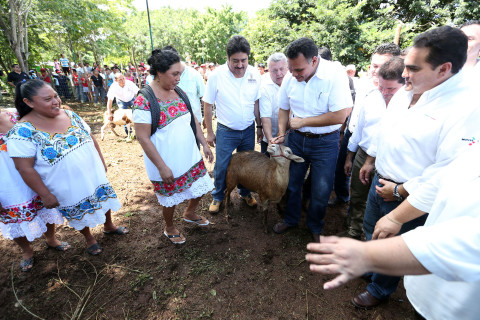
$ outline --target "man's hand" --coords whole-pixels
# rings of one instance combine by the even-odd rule
[[[387,238],[392,237],[396,235],[400,232],[402,225],[397,224],[389,220],[384,216],[376,223],[374,231],[372,235],[372,240]]]
[[[163,182],[167,184],[171,184],[175,182],[174,178],[173,173],[169,167],[165,166],[159,170],[159,172],[161,176]]]
[[[291,129],[296,130],[302,128],[304,126],[303,123],[303,118],[297,117],[291,117],[289,120],[289,124]]]
[[[113,113],[111,110],[109,113],[109,121],[113,121],[114,117]]]
[[[273,138],[269,141],[269,144],[282,144],[285,140],[285,136],[284,134]]]
[[[215,147],[216,139],[216,137],[214,133],[212,131],[211,133],[207,133],[207,137],[206,140],[209,146],[214,147]]]
[[[48,194],[40,197],[43,203],[45,208],[50,209],[55,208],[60,205],[56,197],[51,193]]]
[[[379,179],[379,184],[380,182],[383,186],[382,187],[376,186],[376,191],[379,196],[385,201],[387,202],[396,200],[393,196],[393,194],[394,188],[396,184],[392,182],[383,179]]]
[[[261,142],[263,138],[263,132],[262,128],[257,128],[257,143],[261,143]]]
[[[209,163],[212,163],[214,159],[214,156],[208,145],[208,144],[203,146],[203,152]]]
[[[316,253],[310,253],[306,255],[306,259],[310,264],[310,271],[326,274],[339,274],[336,278],[324,284],[324,289],[328,290],[336,288],[355,278],[360,276],[369,270],[367,259],[365,259],[364,247],[360,241],[347,238],[339,238],[334,236],[328,237],[321,236],[321,243],[311,243],[307,245],[307,249]]]
[[[370,183],[370,179],[371,175],[374,170],[374,164],[366,163],[365,163],[360,170],[359,176],[360,180],[364,185],[368,185]]]
[[[350,177],[351,175],[352,169],[353,167],[354,153],[349,151],[346,157],[345,163],[344,165],[344,169],[345,175]]]

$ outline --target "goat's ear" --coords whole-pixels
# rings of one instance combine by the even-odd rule
[[[303,158],[300,157],[293,154],[291,154],[288,156],[288,160],[289,159],[292,161],[299,163],[305,162]]]

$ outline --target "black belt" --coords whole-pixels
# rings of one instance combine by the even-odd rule
[[[308,132],[302,132],[297,130],[293,130],[297,133],[305,137],[310,138],[317,138],[327,136],[335,133],[339,131],[340,130],[336,130],[328,133],[320,134],[316,134]]]
[[[380,179],[386,180],[387,181],[392,182],[396,184],[404,184],[401,182],[397,182],[391,179],[387,178],[383,176],[375,169],[375,173],[379,178]]]

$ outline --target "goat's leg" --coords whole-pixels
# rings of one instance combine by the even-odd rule
[[[228,209],[230,203],[231,205],[230,197],[232,189],[230,189],[227,187],[225,198],[225,218],[228,225],[229,223],[229,218]]]
[[[263,221],[264,233],[266,234],[268,233],[267,222],[268,210],[269,204],[269,200],[267,199],[268,200],[261,201],[261,205],[263,213]]]
[[[120,136],[116,133],[115,128],[116,125],[112,123],[111,125],[111,129],[115,136],[118,137]]]
[[[105,129],[109,124],[109,122],[106,122],[101,128],[101,138],[102,142],[104,139],[104,135],[105,135],[104,131]]]

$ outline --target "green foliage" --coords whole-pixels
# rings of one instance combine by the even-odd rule
[[[344,64],[352,63],[362,66],[368,65],[371,53],[379,43],[394,41],[397,25],[402,24],[400,47],[408,47],[415,35],[434,27],[446,24],[458,24],[480,17],[480,1],[475,0],[290,0],[273,0],[268,8],[259,11],[249,19],[245,12],[234,12],[231,6],[226,5],[219,9],[208,8],[203,11],[167,7],[150,11],[154,48],[170,45],[176,47],[184,60],[191,60],[201,63],[209,61],[223,63],[226,59],[226,45],[230,37],[236,34],[243,34],[249,41],[252,48],[251,62],[265,62],[272,53],[285,50],[290,42],[300,37],[310,37],[320,46],[326,46],[331,49],[334,59]],[[32,9],[28,19],[29,51],[29,65],[39,65],[51,61],[64,53],[70,61],[84,60],[90,62],[96,61],[102,64],[126,64],[133,61],[133,51],[137,63],[147,60],[151,53],[151,45],[147,11],[137,12],[130,0],[121,1],[111,0],[32,0]],[[7,67],[17,59],[5,35],[0,32],[0,66]],[[0,16],[8,20],[9,0],[0,0]]]

